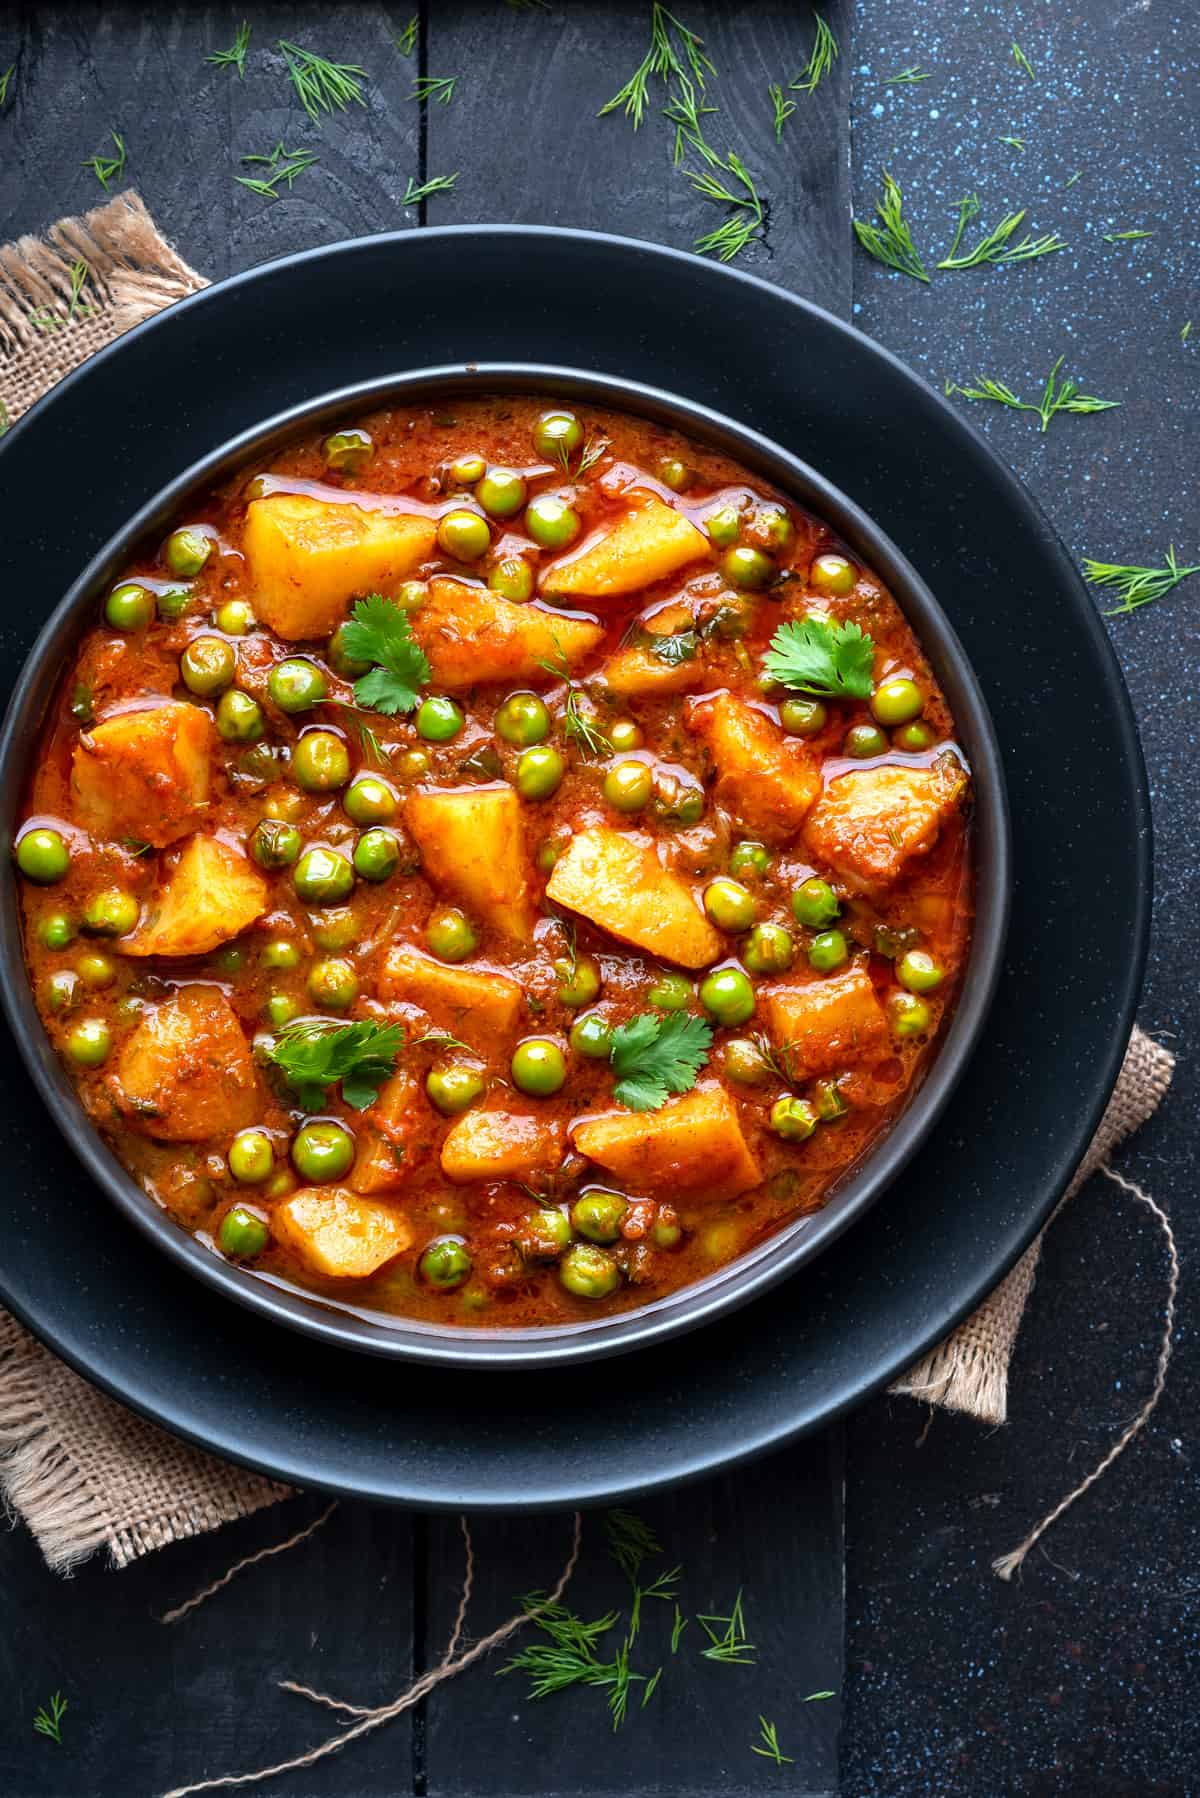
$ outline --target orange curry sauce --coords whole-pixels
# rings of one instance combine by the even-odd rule
[[[546,431],[546,401],[512,396],[349,419],[333,438],[309,437],[191,507],[177,535],[130,565],[108,611],[86,635],[46,727],[18,846],[28,966],[45,1026],[95,1124],[148,1194],[216,1253],[356,1307],[463,1326],[547,1326],[637,1307],[713,1272],[798,1216],[814,1211],[887,1128],[922,1076],[956,992],[970,937],[969,779],[932,671],[892,598],[825,528],[724,457],[650,422],[587,407]],[[348,1104],[336,1082],[302,1102],[270,1055],[297,1019],[403,1025],[404,1043],[373,1101]],[[871,635],[874,694],[851,700],[807,697],[766,680],[762,658],[779,625],[812,616]],[[334,631],[369,592],[397,603],[430,666],[413,709],[373,710]],[[642,1014],[705,1022],[708,1058],[651,1110],[617,1103],[610,1033]],[[274,664],[301,657],[318,701],[283,710],[268,682]],[[828,883],[837,914],[822,915],[816,879]]]

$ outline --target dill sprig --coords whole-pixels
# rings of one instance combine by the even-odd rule
[[[281,141],[269,155],[244,155],[239,159],[245,164],[263,164],[270,172],[265,178],[251,177],[233,177],[236,183],[259,195],[273,199],[279,198],[279,183],[285,183],[290,192],[297,176],[320,160],[315,153],[307,150],[287,151]]]
[[[702,1651],[705,1658],[727,1664],[740,1665],[754,1665],[755,1645],[746,1638],[742,1593],[739,1588],[731,1613],[727,1616],[712,1614],[698,1614],[696,1619],[710,1640],[710,1646]],[[725,1626],[719,1635],[715,1625]]]
[[[890,76],[884,78],[878,85],[896,85],[913,84],[925,81],[931,78],[931,72],[923,70],[919,65],[911,65]]]
[[[635,130],[639,128],[645,116],[650,79],[656,76],[669,86],[672,77],[686,80],[689,68],[691,77],[702,93],[705,87],[705,72],[715,75],[716,69],[702,49],[703,40],[685,26],[664,6],[655,1],[651,14],[651,43],[648,52],[625,85],[601,107],[597,116],[601,117],[618,110],[631,119]],[[677,39],[687,65],[686,69],[671,34]]]
[[[1082,172],[1081,170],[1076,170],[1068,179],[1064,184],[1064,188],[1070,188],[1079,180]]]
[[[1036,403],[1022,401],[1007,384],[984,377],[978,378],[976,387],[965,387],[947,383],[946,390],[948,395],[956,393],[970,401],[990,401],[1014,410],[1033,412],[1039,416],[1043,435],[1047,430],[1051,419],[1060,412],[1090,414],[1119,407],[1121,403],[1103,400],[1080,392],[1077,383],[1068,377],[1057,378],[1066,356],[1060,356],[1047,376],[1041,397]]]
[[[1190,319],[1184,323],[1180,333],[1180,341],[1186,344],[1189,340],[1191,336],[1194,322]]]
[[[9,95],[11,82],[14,75],[16,67],[15,63],[0,73],[0,108],[4,107]]]
[[[276,45],[284,58],[290,79],[305,111],[313,122],[320,126],[323,116],[347,110],[352,102],[365,107],[361,83],[368,79],[366,71],[357,65],[335,63],[294,43],[280,39]]]
[[[717,113],[718,107],[702,104],[689,77],[679,76],[676,92],[672,94],[663,110],[663,116],[675,126],[673,165],[678,168],[688,149],[693,149],[710,167],[720,162],[717,154],[705,138],[700,121],[702,117]]]
[[[962,197],[954,239],[947,256],[936,265],[939,270],[963,270],[985,265],[1005,266],[1030,260],[1065,249],[1068,245],[1053,232],[1035,238],[1026,234],[1017,244],[1010,242],[1026,216],[1025,209],[1007,215],[970,250],[962,254],[958,254],[966,228],[978,215],[981,209],[978,194],[971,193]]]
[[[701,254],[716,253],[722,262],[729,262],[754,241],[760,241],[766,215],[764,205],[753,179],[736,153],[731,150],[725,158],[714,157],[709,171],[684,171],[694,188],[705,197],[732,208],[731,215],[719,227],[695,240],[694,248]],[[719,168],[731,176],[738,185],[732,188],[711,171]]]
[[[674,1615],[671,1634],[670,1645],[671,1654],[675,1655],[678,1651],[683,1633],[690,1620],[683,1615],[677,1602],[674,1607]]]
[[[62,1697],[61,1692],[57,1691],[51,1695],[47,1705],[39,1708],[33,1719],[33,1727],[36,1732],[49,1738],[58,1745],[62,1745],[61,1722],[68,1708],[68,1702]]]
[[[217,66],[226,66],[236,68],[239,80],[244,80],[245,62],[252,28],[247,20],[243,19],[236,32],[233,44],[229,49],[212,53],[204,59],[208,63]]]
[[[405,207],[417,204],[435,195],[453,191],[461,171],[456,171],[452,175],[433,177],[419,185],[415,183],[414,178],[410,176],[401,202]]]
[[[539,1699],[578,1684],[605,1690],[614,1731],[619,1728],[627,1714],[629,1698],[635,1684],[643,1685],[642,1707],[659,1684],[662,1668],[650,1677],[630,1668],[630,1640],[626,1637],[611,1660],[602,1660],[596,1650],[601,1638],[619,1621],[616,1611],[587,1623],[560,1604],[547,1605],[534,1593],[521,1601],[532,1623],[548,1640],[528,1645],[499,1670],[499,1675],[521,1671],[530,1677],[529,1697]]]
[[[1026,74],[1030,80],[1036,82],[1037,78],[1034,68],[1019,44],[1014,40],[1011,45],[1012,58],[1017,68]]]
[[[51,333],[63,328],[75,318],[87,318],[95,316],[96,307],[89,304],[81,306],[80,301],[91,272],[86,261],[81,258],[72,263],[69,273],[70,285],[68,309],[64,319],[48,307],[40,308],[29,314],[29,322],[38,330]]]
[[[1103,234],[1103,241],[1110,244],[1115,244],[1128,241],[1138,241],[1152,237],[1155,233],[1151,230],[1145,229],[1135,229]]]
[[[565,683],[567,690],[563,722],[564,735],[577,743],[585,756],[593,757],[607,756],[613,754],[613,746],[610,740],[596,725],[593,718],[583,710],[582,695],[572,678],[568,661],[556,636],[557,661],[537,657],[537,664],[551,675]]]
[[[1085,579],[1094,586],[1115,588],[1120,597],[1120,603],[1104,613],[1109,617],[1125,615],[1168,595],[1184,580],[1200,573],[1200,563],[1182,567],[1178,562],[1172,544],[1166,553],[1165,566],[1115,565],[1085,557],[1082,566]]]
[[[770,1759],[778,1766],[786,1764],[794,1764],[794,1758],[783,1753],[779,1744],[776,1725],[760,1714],[759,1719],[760,1727],[761,1745],[751,1744],[751,1751],[757,1755]]]
[[[400,35],[395,40],[397,47],[405,57],[410,57],[416,44],[419,28],[419,14],[414,14],[408,21]]]
[[[629,1581],[633,1594],[633,1602],[627,1639],[631,1644],[638,1636],[642,1601],[648,1597],[670,1602],[676,1600],[676,1587],[683,1570],[677,1565],[659,1574],[648,1585],[642,1586],[640,1577],[642,1565],[649,1556],[663,1553],[661,1544],[651,1529],[635,1514],[621,1508],[605,1513],[605,1530],[610,1553]]]
[[[773,121],[776,143],[781,141],[784,123],[797,111],[797,103],[786,98],[781,84],[777,82],[769,85],[768,92],[773,108]]]
[[[109,131],[117,151],[114,156],[105,156],[99,153],[83,161],[82,166],[93,171],[103,190],[107,192],[111,181],[120,179],[124,172],[126,161],[126,148],[120,135],[114,129]]]
[[[903,193],[886,168],[883,172],[883,192],[876,206],[877,224],[854,218],[852,222],[855,234],[860,244],[870,255],[895,271],[928,284],[930,279],[903,215]]]
[[[582,479],[603,457],[611,447],[611,439],[602,433],[598,432],[589,435],[580,452],[579,459],[574,472],[574,480]],[[566,446],[560,444],[560,450]]]
[[[416,78],[409,98],[421,104],[435,103],[447,106],[452,102],[458,77],[440,78],[422,76]]]
[[[1024,140],[1016,136],[1002,136],[997,140],[1002,144],[1022,152],[1026,149],[1026,144]]]
[[[814,10],[815,38],[813,49],[805,69],[788,84],[792,91],[813,93],[832,68],[834,61],[839,57],[839,45],[836,37],[822,16]]]

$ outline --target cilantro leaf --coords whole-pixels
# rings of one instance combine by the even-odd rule
[[[812,614],[800,621],[783,624],[774,634],[763,662],[770,678],[794,690],[823,697],[869,699],[872,689],[874,642],[856,623],[839,624]]]
[[[329,1019],[306,1018],[285,1025],[266,1054],[267,1061],[278,1067],[305,1111],[319,1111],[326,1102],[331,1087],[341,1082],[343,1100],[354,1109],[362,1110],[375,1102],[380,1087],[395,1071],[396,1061],[404,1042],[404,1031],[400,1025],[382,1025],[370,1019],[341,1024]]]
[[[418,688],[430,678],[430,665],[421,647],[413,640],[408,613],[379,594],[372,594],[357,601],[341,632],[344,650],[348,659],[373,663],[373,667],[355,683],[354,692],[357,703],[387,715],[414,710],[419,700]]]
[[[647,1010],[613,1031],[611,1066],[618,1077],[614,1092],[616,1099],[635,1111],[656,1110],[665,1104],[669,1095],[690,1091],[707,1060],[713,1031],[705,1021],[680,1011],[666,1016]]]

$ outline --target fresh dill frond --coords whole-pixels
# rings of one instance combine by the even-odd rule
[[[604,1528],[610,1554],[630,1582],[635,1584],[643,1562],[649,1555],[662,1554],[661,1543],[647,1524],[635,1514],[623,1509],[615,1509],[605,1513]]]
[[[683,1633],[687,1626],[689,1621],[682,1613],[677,1601],[674,1608],[674,1615],[670,1643],[670,1651],[674,1656],[678,1651]]]
[[[460,170],[451,175],[434,177],[419,186],[410,175],[402,202],[405,207],[417,204],[435,195],[453,191],[459,176]]]
[[[110,182],[120,179],[124,172],[126,164],[126,147],[120,135],[114,129],[109,131],[117,153],[111,157],[98,153],[84,161],[82,166],[92,169],[104,192],[108,191]]]
[[[208,63],[217,66],[227,66],[235,68],[240,80],[244,80],[246,56],[252,28],[247,20],[243,19],[236,32],[233,44],[229,49],[212,53],[204,59]]]
[[[577,743],[584,757],[599,757],[613,754],[613,746],[609,738],[599,729],[594,720],[583,708],[582,697],[572,678],[568,661],[556,635],[554,636],[557,660],[537,658],[537,665],[567,686],[567,691],[563,721],[563,732],[567,738]]]
[[[794,1758],[783,1753],[779,1744],[776,1725],[760,1714],[759,1718],[760,1726],[761,1745],[752,1743],[751,1751],[757,1755],[770,1759],[778,1766],[786,1764],[794,1764]]]
[[[284,58],[292,85],[310,119],[319,126],[323,115],[330,116],[336,111],[347,111],[351,103],[366,107],[361,84],[368,79],[365,69],[355,65],[335,63],[294,43],[280,39],[276,45]]]
[[[712,1614],[697,1614],[697,1620],[710,1640],[710,1646],[702,1651],[704,1658],[732,1665],[754,1665],[755,1646],[746,1636],[742,1594],[739,1588],[731,1613],[727,1616]],[[715,1625],[725,1626],[719,1635]]]
[[[997,140],[1002,144],[1023,152],[1026,148],[1026,144],[1024,140],[1015,136],[1002,136]]]
[[[421,104],[434,103],[448,106],[452,101],[458,77],[438,78],[421,76],[415,79],[413,89],[409,97]]]
[[[1120,603],[1104,613],[1109,617],[1126,615],[1169,594],[1184,580],[1200,573],[1200,563],[1182,567],[1178,562],[1172,545],[1167,550],[1164,566],[1114,565],[1085,557],[1082,566],[1086,580],[1095,586],[1115,588],[1120,597]]]
[[[896,271],[927,284],[930,278],[912,238],[910,229],[903,217],[903,192],[886,168],[883,172],[883,192],[875,207],[878,224],[853,218],[853,228],[858,242],[872,257]]]
[[[416,44],[419,28],[419,14],[414,14],[408,21],[400,35],[395,41],[398,48],[405,57],[410,57]]]
[[[298,175],[319,161],[315,153],[307,150],[287,151],[281,141],[269,155],[244,155],[239,159],[245,164],[264,164],[269,172],[265,177],[233,177],[236,183],[259,195],[273,199],[279,198],[279,184],[284,182],[290,191]]]
[[[1181,342],[1187,343],[1191,337],[1193,326],[1193,321],[1189,319],[1183,326],[1181,330],[1180,337]]]
[[[1068,179],[1064,184],[1064,188],[1070,188],[1079,180],[1082,172],[1081,170],[1076,170]]]
[[[580,479],[592,469],[603,457],[611,447],[611,439],[602,433],[598,432],[589,435],[581,451],[574,475],[574,479]]]
[[[647,1682],[643,1691],[640,1708],[645,1709],[657,1689],[662,1677],[664,1669],[661,1664]]]
[[[358,738],[361,750],[365,758],[379,767],[388,767],[388,757],[384,746],[362,712],[355,706],[339,701],[332,700],[324,702],[338,711]]]
[[[813,93],[830,71],[839,54],[838,40],[822,16],[814,10],[815,32],[814,45],[805,69],[788,84],[792,91]]]
[[[967,387],[946,383],[947,396],[956,393],[970,401],[990,401],[1017,410],[1035,413],[1041,419],[1041,431],[1045,434],[1052,418],[1060,412],[1087,414],[1118,408],[1121,403],[1103,400],[1080,392],[1077,383],[1068,377],[1057,379],[1065,357],[1060,355],[1047,377],[1041,397],[1036,403],[1022,401],[1007,384],[985,377],[978,378],[976,387]]]
[[[15,63],[0,73],[0,110],[5,105],[9,96],[10,88],[16,67]]]
[[[884,78],[878,85],[901,85],[919,83],[932,78],[932,72],[923,70],[919,65],[911,65],[890,76]]]
[[[578,1684],[605,1690],[614,1731],[619,1728],[627,1714],[630,1694],[635,1684],[657,1688],[662,1669],[649,1677],[630,1668],[630,1640],[625,1638],[611,1660],[601,1660],[596,1648],[602,1637],[618,1622],[618,1613],[614,1611],[588,1624],[560,1604],[546,1605],[539,1612],[540,1595],[532,1594],[521,1601],[532,1623],[548,1640],[529,1644],[498,1670],[500,1675],[521,1671],[530,1677],[529,1697],[539,1699]]]
[[[1019,70],[1025,73],[1031,81],[1037,82],[1037,78],[1034,68],[1020,45],[1014,40],[1011,46],[1013,60]]]
[[[803,1702],[807,1703],[833,1699],[836,1695],[835,1691],[826,1689],[807,1694]]]
[[[85,259],[77,259],[71,266],[69,273],[70,287],[67,312],[64,318],[49,307],[39,308],[28,315],[29,323],[42,332],[52,333],[62,329],[76,318],[84,319],[95,316],[97,308],[89,304],[81,305],[80,301],[91,272]]]
[[[663,110],[663,116],[675,126],[673,165],[678,168],[688,149],[692,149],[711,167],[719,162],[718,155],[706,139],[700,122],[702,117],[718,113],[719,109],[714,106],[703,104],[689,78],[681,75],[677,83],[677,90],[672,94]]]
[[[1025,209],[1007,215],[970,250],[962,254],[958,253],[966,226],[980,211],[978,195],[966,195],[960,205],[960,213],[954,239],[948,255],[937,264],[937,269],[958,271],[986,265],[1005,266],[1030,260],[1065,249],[1067,244],[1054,233],[1047,233],[1037,238],[1027,235],[1015,244],[1011,241],[1026,216]]]
[[[68,1702],[62,1697],[61,1692],[57,1691],[51,1695],[47,1705],[39,1708],[33,1719],[33,1727],[36,1732],[49,1738],[58,1745],[62,1745],[61,1723],[68,1708]]]
[[[732,208],[731,215],[719,227],[695,240],[694,247],[699,254],[716,253],[722,262],[730,262],[753,241],[760,241],[766,215],[765,207],[753,179],[736,153],[731,150],[725,158],[715,157],[710,167],[731,175],[739,188],[731,188],[715,174],[707,171],[684,171],[694,188],[705,197]]]
[[[1155,233],[1151,230],[1143,229],[1135,229],[1103,234],[1103,242],[1114,244],[1129,241],[1138,241],[1152,237]]]
[[[769,85],[768,92],[773,108],[773,121],[776,143],[781,141],[784,124],[797,110],[797,102],[786,99],[781,83],[776,82]]]
[[[716,74],[715,68],[703,50],[703,40],[656,0],[651,13],[651,43],[648,52],[627,82],[600,108],[597,116],[602,117],[619,110],[631,120],[636,131],[644,120],[650,80],[658,76],[669,88],[672,78],[686,80],[690,68],[692,80],[703,94],[705,86],[705,72]]]

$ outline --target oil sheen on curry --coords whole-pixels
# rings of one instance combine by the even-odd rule
[[[895,601],[827,529],[724,456],[633,416],[510,396],[380,412],[300,442],[199,501],[110,591],[48,718],[16,851],[30,971],[45,1026],[96,1126],[146,1193],[215,1253],[339,1303],[460,1327],[556,1326],[644,1305],[713,1272],[823,1202],[891,1124],[922,1077],[955,994],[970,938],[969,777],[942,692]]]

